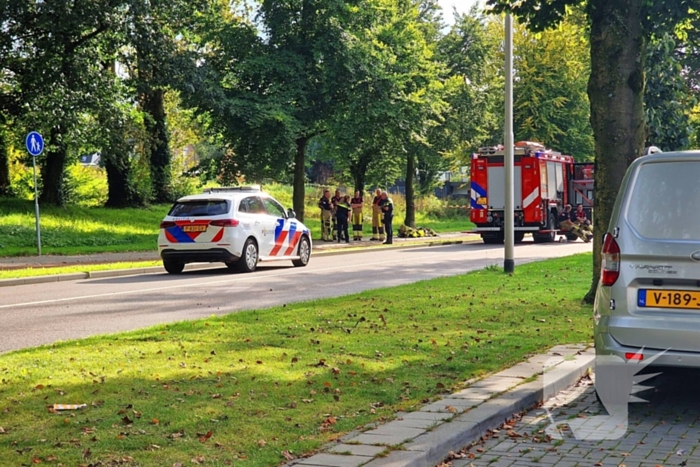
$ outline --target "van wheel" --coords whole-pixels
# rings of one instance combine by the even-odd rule
[[[184,269],[185,264],[181,262],[173,261],[163,261],[163,265],[166,271],[170,274],[180,274]]]
[[[238,270],[242,272],[253,272],[257,268],[258,258],[259,260],[258,250],[257,246],[255,242],[252,238],[248,238],[245,243],[243,249],[241,258],[237,261],[236,265]]]
[[[292,261],[295,267],[305,267],[309,263],[311,252],[310,242],[306,236],[302,236],[300,242],[298,249],[298,256],[301,258]]]

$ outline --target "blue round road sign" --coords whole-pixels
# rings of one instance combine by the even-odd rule
[[[35,131],[32,131],[27,135],[26,140],[26,147],[28,151],[32,156],[36,157],[40,155],[43,151],[44,147],[44,142],[41,134]]]

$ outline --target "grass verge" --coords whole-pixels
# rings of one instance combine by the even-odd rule
[[[556,344],[591,341],[591,307],[579,303],[590,284],[590,254],[519,266],[512,277],[490,268],[474,273],[341,297],[154,327],[130,333],[97,337],[0,355],[0,448],[5,466],[43,463],[157,466],[206,461],[207,465],[228,465],[237,460],[251,466],[273,466],[285,460],[283,452],[295,457],[317,449],[324,443],[369,422],[388,420],[398,410],[411,410],[438,395],[459,387],[464,380],[501,369]],[[82,411],[50,413],[46,407],[55,404],[88,404]]]
[[[152,251],[156,249],[159,223],[169,210],[170,205],[155,205],[141,209],[112,209],[108,208],[69,206],[60,208],[49,206],[41,207],[42,254],[69,255],[133,251]],[[0,197],[0,256],[36,255],[36,241],[34,207],[31,201]],[[473,226],[467,216],[455,217],[435,217],[419,211],[416,215],[416,222],[418,226],[431,228],[438,232],[467,231]],[[320,238],[320,214],[314,193],[308,193],[305,224],[311,229],[314,238]],[[291,205],[291,188],[279,185],[272,185],[271,195],[276,196],[287,206]],[[367,239],[371,235],[371,203],[368,198],[365,210],[364,235]],[[404,215],[399,212],[395,219],[395,233],[401,224]]]
[[[49,267],[41,267],[7,270],[0,270],[0,280],[41,276],[77,273],[81,273],[110,270],[143,268],[157,266],[162,266],[162,261],[142,261],[138,262],[121,262],[101,264],[80,264],[71,266]]]

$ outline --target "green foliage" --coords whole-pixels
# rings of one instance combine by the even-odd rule
[[[589,46],[583,19],[578,13],[570,16],[556,27],[537,34],[530,32],[523,26],[517,26],[514,35],[514,47],[517,52],[513,60],[516,73],[514,88],[514,124],[516,140],[530,140],[539,141],[580,161],[591,159],[594,153],[593,132],[590,123],[590,105],[587,94],[587,83],[590,72]]]
[[[93,167],[84,167],[77,163],[69,166],[67,171],[66,192],[66,203],[72,205],[88,207],[96,207],[103,206],[107,199],[107,181],[104,169]]]

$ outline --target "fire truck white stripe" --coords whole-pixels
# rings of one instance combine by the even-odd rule
[[[539,188],[535,188],[535,190],[526,197],[523,201],[523,208],[527,208],[528,206],[534,202],[539,195]]]

